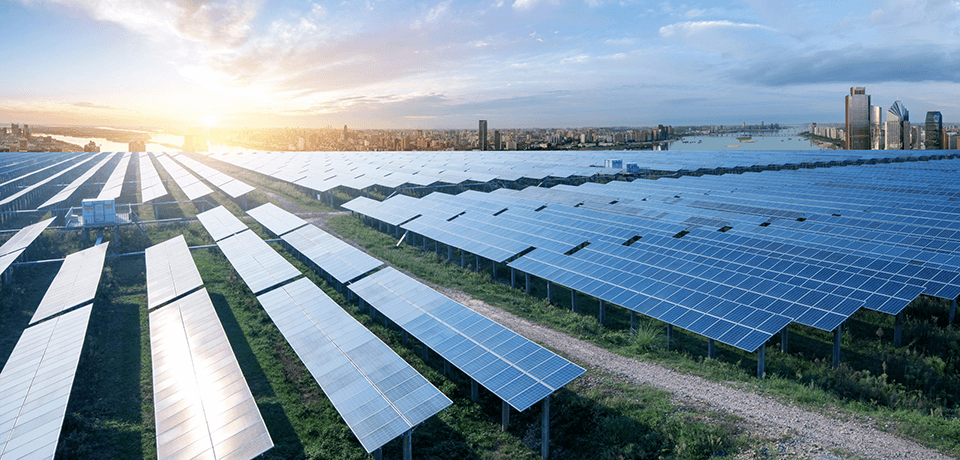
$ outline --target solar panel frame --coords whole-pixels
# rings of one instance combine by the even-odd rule
[[[293,214],[269,202],[247,211],[247,213],[270,231],[276,235],[281,236],[298,228],[305,226],[308,222]]]
[[[9,239],[0,246],[0,255],[4,255],[27,248],[31,244],[37,239],[40,235],[56,218],[52,217],[42,221],[22,228]]]

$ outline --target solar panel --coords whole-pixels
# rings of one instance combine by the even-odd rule
[[[20,230],[4,243],[0,248],[0,255],[5,255],[18,250],[25,249],[53,222],[54,218],[50,218],[29,226],[25,227]]]
[[[107,156],[91,168],[85,172],[59,192],[38,207],[38,209],[47,207],[61,202],[67,199],[96,173],[108,162],[112,160],[115,156],[114,154],[108,154]]]
[[[93,300],[96,294],[104,264],[108,243],[104,243],[69,255],[65,258],[57,275],[46,292],[30,322],[32,324],[44,319]]]
[[[13,202],[25,195],[38,189],[42,186],[75,169],[87,163],[95,158],[95,156],[90,156],[67,168],[29,186],[22,188],[19,192],[14,193],[0,201],[0,206]]]
[[[124,153],[120,161],[107,180],[96,199],[99,200],[107,200],[119,198],[132,155],[130,152]]]
[[[248,210],[247,214],[251,216],[273,233],[280,236],[300,227],[307,225],[306,221],[289,212],[269,202],[256,208]]]
[[[185,154],[180,154],[175,156],[176,160],[205,179],[228,195],[232,198],[237,198],[255,189],[245,183],[207,166],[189,157]]]
[[[141,202],[146,203],[163,196],[168,193],[148,153],[138,153],[139,165],[141,193]]]
[[[30,168],[26,168],[27,172],[24,174],[4,182],[0,183],[0,187],[4,187],[13,183],[20,181],[22,181],[31,176],[36,175],[47,170],[51,169],[68,162],[74,161],[82,155],[76,154],[67,157],[67,158],[44,167],[38,169]]]
[[[83,344],[92,307],[85,306],[43,323],[26,328],[0,374],[0,460],[28,458],[53,458],[55,453]]]
[[[196,200],[213,192],[212,190],[204,184],[195,176],[183,168],[167,155],[159,155],[157,159],[190,201]]]
[[[203,283],[182,234],[166,241],[150,247],[145,250],[145,256],[148,302],[148,308],[152,309],[168,301],[176,298],[201,286]]]
[[[199,214],[197,216],[203,226],[210,234],[214,241],[218,241],[225,238],[248,229],[239,219],[223,206],[219,206]]]
[[[157,449],[158,459],[177,458],[251,459],[274,447],[273,443],[214,308],[206,289],[202,289],[151,312],[149,318]]]
[[[341,283],[347,283],[360,276],[382,266],[383,262],[350,245],[312,225],[307,225],[298,229],[283,235],[282,239],[324,271]]]
[[[379,339],[347,313],[310,281],[304,278],[257,297],[259,301],[367,452],[372,452],[449,406],[452,402]]]
[[[301,273],[257,235],[251,231],[245,231],[217,242],[217,244],[240,276],[251,290],[256,294],[300,275]]]
[[[396,270],[389,267],[352,283],[350,289],[385,316],[432,349],[446,360],[516,409],[523,411],[581,375],[585,370],[495,322],[452,300]]]

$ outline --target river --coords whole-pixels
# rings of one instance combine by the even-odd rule
[[[86,145],[88,142],[93,141],[98,145],[103,152],[125,152],[129,150],[128,143],[114,142],[103,138],[93,137],[77,137],[57,135],[49,135],[51,138],[65,142],[82,146]],[[157,133],[148,133],[151,137],[151,142],[146,143],[146,150],[150,152],[178,152],[183,149],[171,146],[182,146],[184,141],[184,136],[162,133]],[[209,152],[216,153],[249,152],[254,150],[241,147],[220,144],[210,141]],[[42,134],[44,137],[48,134]]]
[[[716,136],[687,136],[670,144],[669,150],[700,150],[713,151],[736,150],[820,150],[821,148],[814,143],[799,136],[800,129],[796,128],[791,128],[778,131],[752,135],[751,142],[736,139],[744,134],[727,134]]]

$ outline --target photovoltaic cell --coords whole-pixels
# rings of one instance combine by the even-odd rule
[[[201,223],[215,241],[218,241],[225,238],[248,229],[239,219],[223,206],[219,206],[199,214],[197,216]]]
[[[584,369],[403,274],[389,267],[352,283],[349,288],[370,305],[466,374],[516,409],[523,411],[581,375]]]
[[[28,459],[52,459],[55,453],[86,333],[92,306],[85,306],[48,321],[26,328],[0,374],[0,460]]]
[[[15,201],[21,197],[40,188],[40,187],[85,164],[94,159],[97,156],[91,156],[86,158],[81,157],[79,162],[56,173],[29,186],[23,188],[17,192],[0,200],[0,206],[2,206]]]
[[[291,231],[308,224],[306,221],[289,212],[269,202],[265,204],[247,211],[247,214],[251,216],[277,236],[281,236]]]
[[[272,448],[273,443],[214,308],[205,289],[202,289],[151,312],[149,317],[157,448],[157,459],[203,458],[224,459],[251,459]]]
[[[93,300],[96,294],[103,268],[108,243],[104,243],[69,255],[65,258],[57,275],[46,292],[30,322],[32,324],[69,309]]]
[[[148,302],[148,308],[151,309],[201,286],[203,282],[196,267],[182,234],[166,241],[150,247],[145,250],[145,256]]]
[[[367,452],[372,452],[452,404],[450,400],[373,334],[348,314],[309,280],[304,278],[259,296],[259,301]]]
[[[252,231],[245,231],[216,242],[217,244],[240,276],[252,291],[256,294],[302,274],[271,247]]]
[[[173,159],[166,155],[159,155],[157,158],[163,167],[187,197],[191,201],[195,200],[212,193],[212,190],[204,184],[195,176],[176,163]]]

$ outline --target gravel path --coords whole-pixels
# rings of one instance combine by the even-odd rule
[[[875,429],[862,422],[836,419],[778,402],[774,399],[693,376],[682,374],[658,365],[618,355],[592,344],[522,318],[472,298],[461,292],[440,287],[444,294],[528,338],[560,351],[568,357],[583,363],[589,363],[609,372],[620,374],[639,383],[644,383],[673,393],[679,403],[689,405],[699,403],[743,417],[751,423],[749,429],[764,438],[775,440],[780,455],[816,459],[840,458],[829,453],[836,449],[852,453],[854,458],[947,460],[951,458],[915,443]]]

